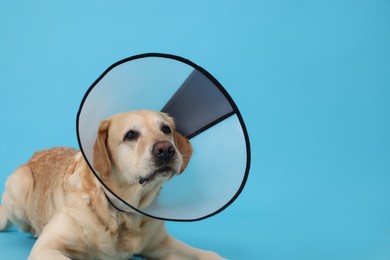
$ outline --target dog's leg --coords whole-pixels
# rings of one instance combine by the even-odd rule
[[[2,201],[2,209],[0,209],[0,218],[2,223],[6,223],[4,227],[8,226],[7,219],[17,225],[22,231],[27,232],[34,233],[31,227],[27,214],[28,199],[28,195],[33,186],[33,177],[30,168],[27,166],[21,166],[12,174],[8,177],[5,186],[5,190],[3,194]],[[2,226],[0,222],[0,227]]]
[[[0,231],[6,230],[7,228],[11,226],[11,222],[9,221],[5,211],[3,207],[0,204]]]
[[[42,259],[59,260],[71,260],[71,258],[69,258],[63,255],[58,251],[54,249],[44,249],[46,250],[41,250],[33,252],[29,255],[28,260],[38,260]]]
[[[78,259],[83,259],[82,250],[85,246],[84,242],[78,237],[80,234],[80,229],[76,222],[65,213],[57,213],[45,227],[33,247],[28,259],[33,260],[49,259],[58,260],[67,260],[71,259],[70,257]]]
[[[220,260],[225,259],[214,252],[194,248],[170,236],[168,236],[154,248],[150,248],[145,255],[147,259],[151,259],[174,260],[181,260],[185,259],[192,260]]]

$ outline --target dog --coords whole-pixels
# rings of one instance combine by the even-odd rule
[[[214,252],[197,249],[177,240],[168,234],[165,228],[164,221],[137,214],[122,212],[113,207],[107,199],[101,185],[90,169],[80,151],[65,147],[58,147],[36,152],[28,162],[18,168],[7,179],[0,209],[0,230],[4,230],[14,223],[23,231],[28,232],[37,238],[29,256],[30,260],[55,259],[129,259],[135,255],[150,259],[205,259],[210,260],[223,258]],[[93,166],[100,178],[120,197],[140,209],[147,207],[159,193],[163,184],[174,176],[183,172],[190,160],[192,149],[190,142],[176,131],[173,119],[166,114],[153,111],[141,110],[121,113],[104,120],[100,123],[93,149]]]

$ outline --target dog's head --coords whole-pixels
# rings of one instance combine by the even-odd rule
[[[142,110],[143,111],[131,111],[115,115],[108,119],[101,122],[98,131],[98,135],[93,149],[94,163],[94,168],[103,180],[113,179],[119,185],[137,185],[144,187],[167,181],[174,175],[183,172],[189,162],[192,152],[192,147],[188,140],[181,135],[176,131],[173,119],[164,113],[159,112]]]

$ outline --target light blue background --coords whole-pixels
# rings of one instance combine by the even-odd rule
[[[144,52],[162,52],[183,56],[203,67],[219,80],[234,98],[246,121],[252,144],[252,168],[246,189],[233,205],[216,217],[195,223],[169,223],[168,228],[173,235],[191,245],[216,251],[229,259],[358,259],[380,260],[390,259],[390,1],[359,1],[146,1],[30,1],[2,0],[0,5],[0,116],[2,141],[0,147],[0,182],[4,183],[7,176],[19,165],[25,162],[35,150],[60,145],[77,147],[75,124],[76,113],[85,91],[108,66],[123,58]],[[12,231],[0,234],[0,259],[25,259],[34,241],[26,235]]]

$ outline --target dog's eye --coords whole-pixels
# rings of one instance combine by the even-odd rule
[[[131,130],[129,131],[128,131],[124,137],[124,141],[132,141],[138,138],[139,137],[139,133],[137,131]]]
[[[172,132],[169,126],[165,125],[164,125],[161,127],[161,131],[166,134],[170,134]]]

